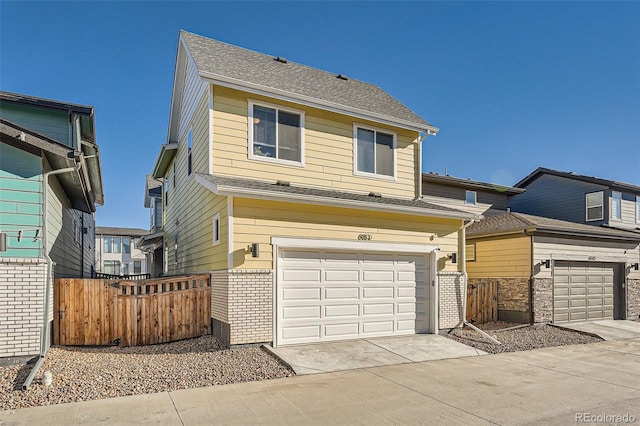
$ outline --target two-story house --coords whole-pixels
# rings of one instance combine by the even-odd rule
[[[471,284],[497,280],[499,318],[510,321],[529,322],[563,322],[592,320],[637,318],[640,314],[640,233],[638,229],[640,205],[640,186],[543,168],[538,168],[514,186],[527,191],[510,195],[508,203],[511,212],[487,218],[469,228],[466,234],[468,256],[466,266]]]
[[[214,333],[230,345],[267,342],[277,345],[418,333],[431,333],[460,324],[464,281],[459,259],[463,224],[477,215],[421,201],[421,156],[423,139],[438,130],[377,86],[348,77],[298,64],[279,56],[266,55],[182,31],[179,36],[167,140],[160,150],[152,175],[163,182],[163,222],[166,274],[212,272],[212,320]]]
[[[99,153],[96,145],[93,107],[0,91],[0,282],[2,286],[0,301],[0,359],[34,355],[46,349],[50,341],[50,324],[53,318],[52,305],[52,278],[57,277],[91,277],[94,260],[94,220],[95,204],[103,204],[103,194]]]
[[[137,247],[138,240],[149,233],[147,230],[138,228],[106,227],[98,226],[95,230],[95,271],[107,275],[129,276],[134,275],[138,276],[147,274],[147,263],[145,253]]]
[[[163,210],[163,193],[162,188],[163,184],[162,180],[154,179],[151,175],[147,175],[146,180],[145,189],[144,206],[150,209],[150,226],[148,234],[139,239],[137,245],[146,255],[147,272],[153,277],[157,277],[161,276],[166,268],[164,262],[164,253]]]

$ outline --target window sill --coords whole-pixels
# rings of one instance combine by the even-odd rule
[[[272,157],[261,156],[250,154],[248,158],[253,161],[262,162],[280,165],[289,166],[293,167],[304,168],[304,162],[299,162],[281,159],[276,158]]]
[[[358,171],[354,171],[353,175],[358,177],[362,177],[374,179],[387,181],[394,182],[397,180],[395,176],[382,175],[373,173],[362,172]]]

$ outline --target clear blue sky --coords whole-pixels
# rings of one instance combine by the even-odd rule
[[[446,166],[450,175],[510,185],[540,166],[640,184],[640,2],[251,2],[1,2],[0,7],[0,86],[3,90],[95,106],[98,143],[101,149],[106,205],[98,208],[97,225],[148,228],[148,212],[143,208],[144,175],[150,173],[160,145],[165,142],[178,32],[179,28],[257,51],[286,57],[290,60],[375,83],[442,130],[437,136],[426,139],[423,170],[442,172]]]

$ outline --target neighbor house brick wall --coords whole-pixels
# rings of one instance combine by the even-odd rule
[[[451,272],[438,272],[439,301],[439,328],[445,329],[448,328],[453,328],[461,324],[463,312],[463,289],[467,289],[463,273]]]
[[[627,319],[637,319],[640,315],[640,279],[627,279]]]
[[[547,322],[551,322],[553,319],[553,278],[535,278],[533,284],[533,292],[532,296],[533,308],[533,319],[534,323]]]
[[[228,331],[222,331],[222,337],[225,344],[234,345],[271,342],[273,338],[273,272],[267,269],[259,270],[228,270],[216,271],[211,274],[212,280],[212,317],[214,321],[214,330],[225,328],[216,326],[215,321],[228,325]]]
[[[33,258],[0,258],[0,357],[26,356],[39,354],[40,348],[40,335],[44,311],[44,300],[46,276],[46,260]]]

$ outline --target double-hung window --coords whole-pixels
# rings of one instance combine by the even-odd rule
[[[304,149],[304,112],[281,108],[274,106],[249,102],[249,158],[299,165],[303,165]]]
[[[591,221],[602,220],[604,216],[603,191],[597,191],[599,192],[587,193],[586,196],[586,220]]]
[[[354,140],[355,174],[395,178],[395,163],[396,135],[391,132],[356,125],[354,129]]]
[[[477,200],[477,195],[476,191],[474,191],[466,190],[465,195],[465,203],[471,205],[475,205]]]
[[[617,220],[621,220],[621,206],[622,196],[621,192],[614,191],[612,192],[611,205],[611,218]]]

